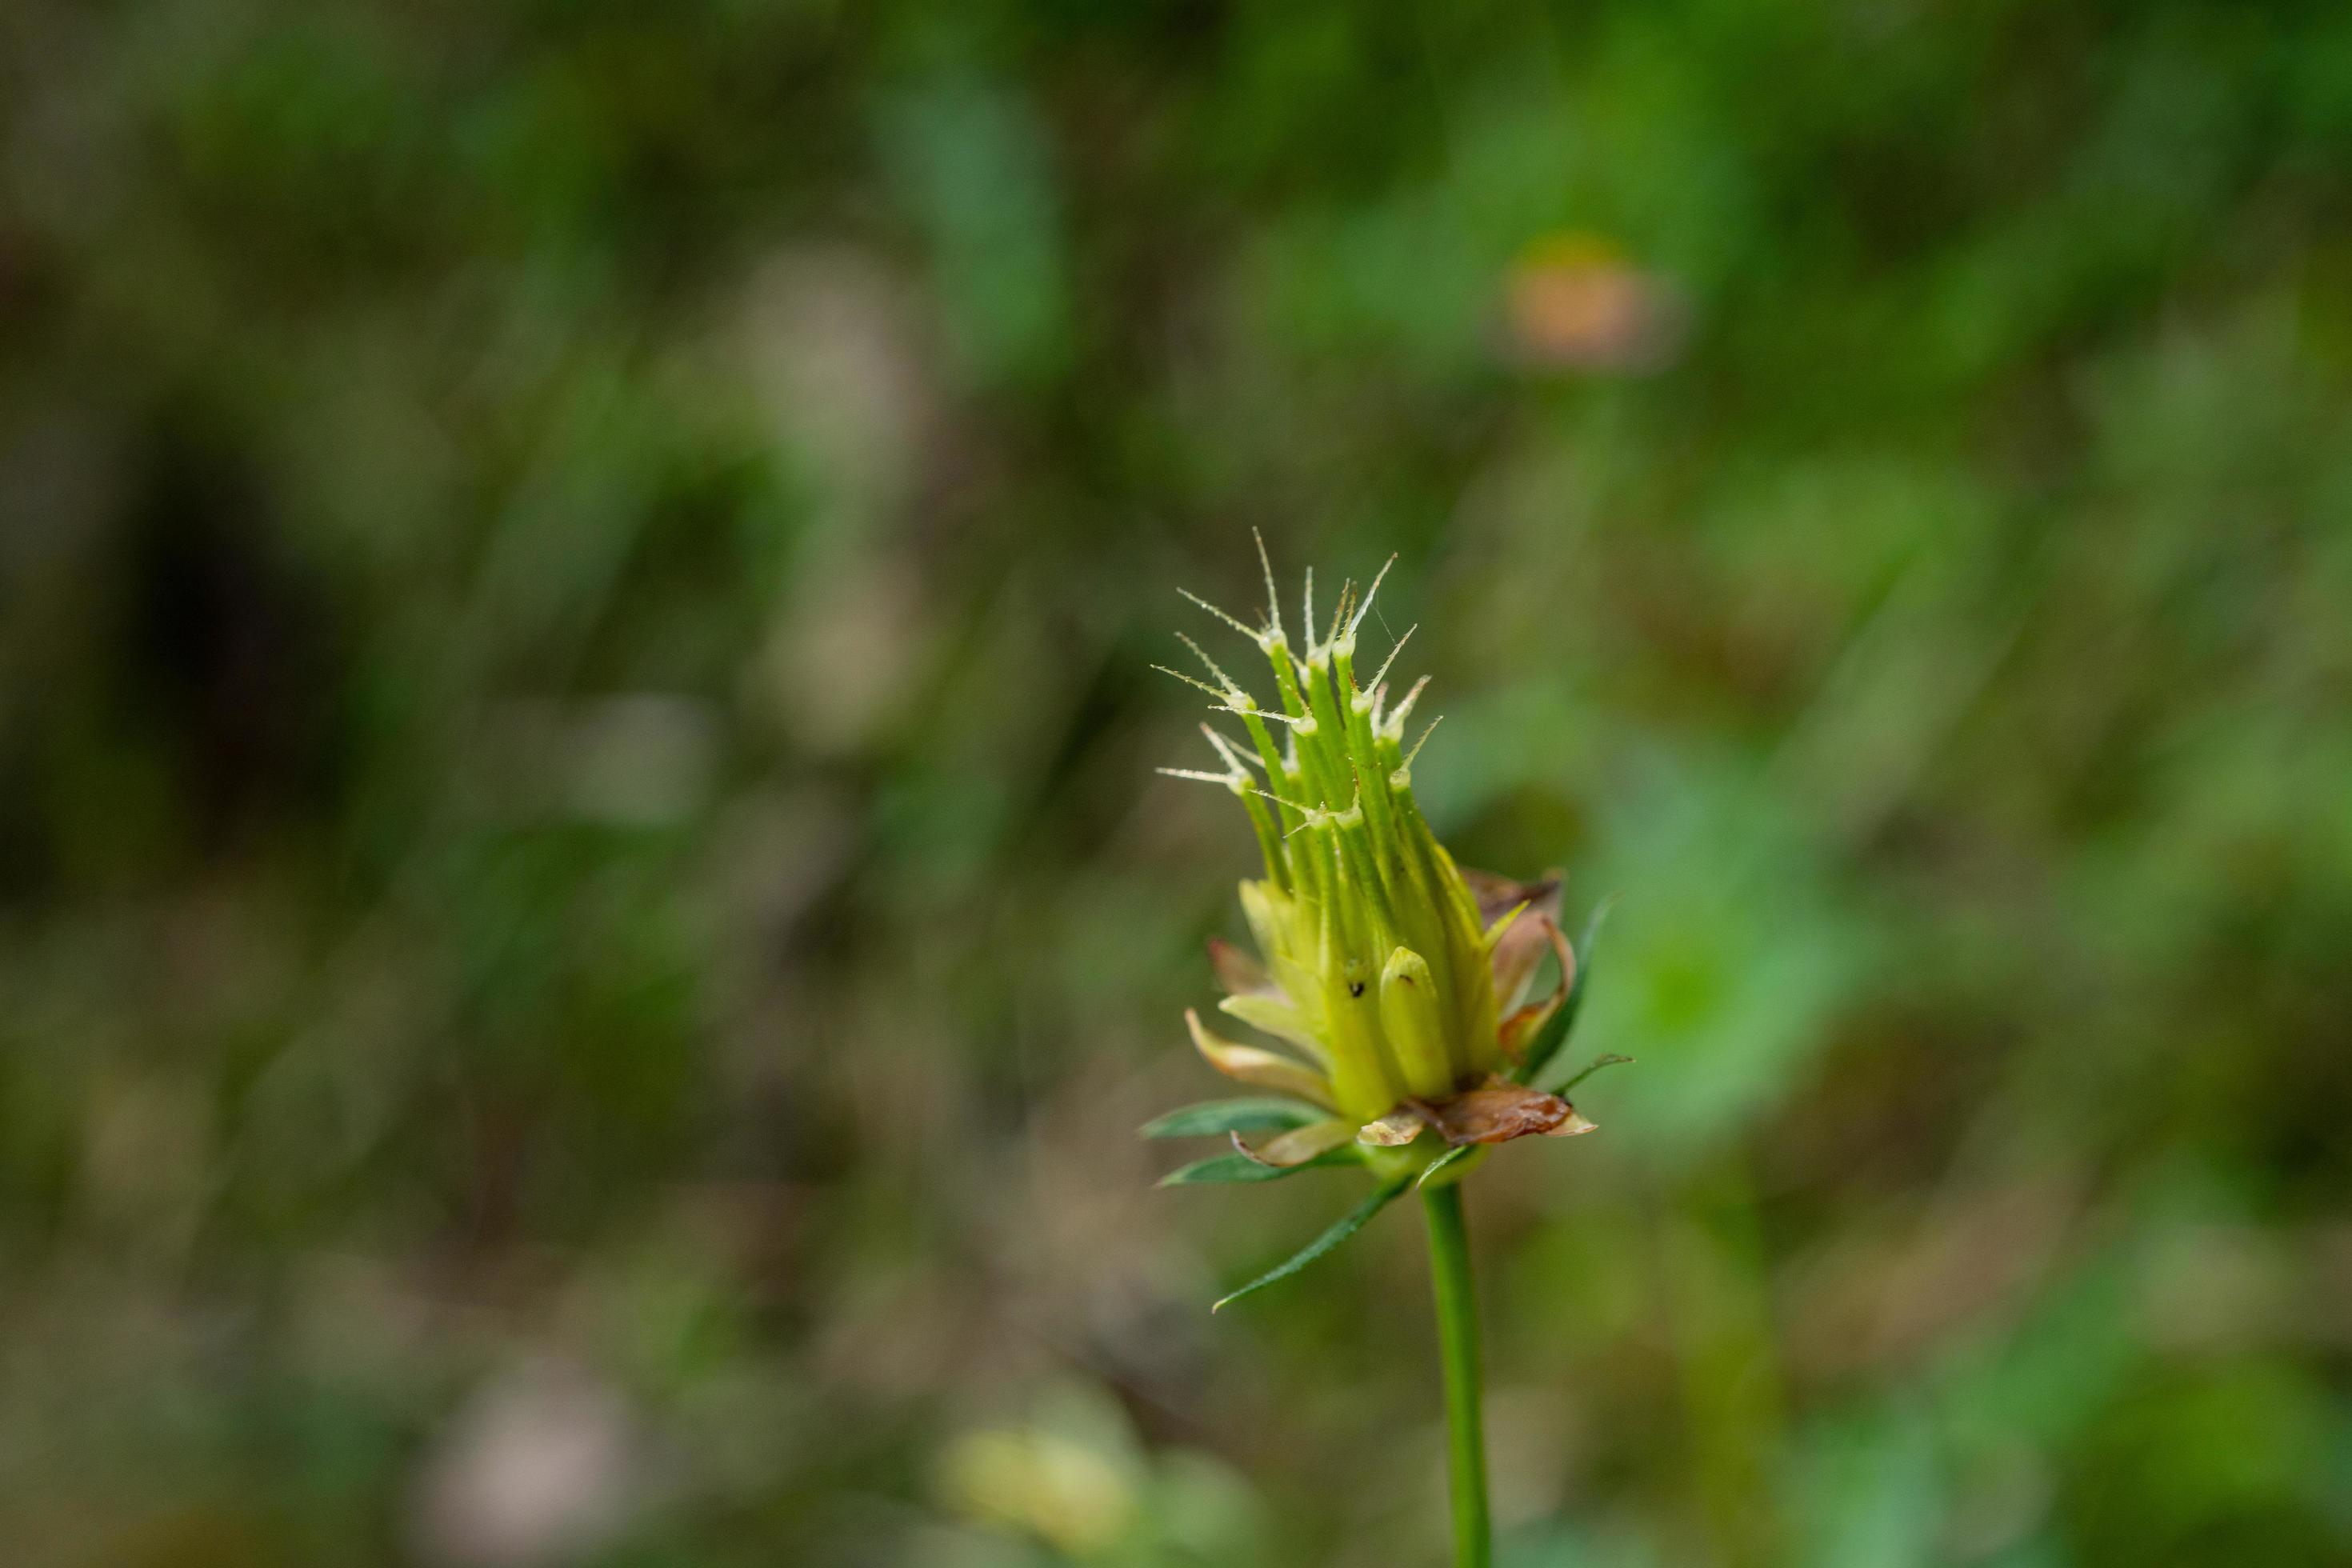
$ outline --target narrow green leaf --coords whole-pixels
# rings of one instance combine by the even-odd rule
[[[1589,919],[1580,942],[1576,945],[1577,971],[1568,997],[1530,1045],[1511,1077],[1516,1082],[1531,1085],[1568,1039],[1591,982],[1593,952],[1601,926],[1617,900],[1613,894],[1596,906]]]
[[[1357,1206],[1285,1262],[1214,1303],[1213,1312],[1298,1272],[1351,1237],[1375,1215],[1412,1184],[1411,1176],[1401,1176],[1381,1184]]]
[[[1554,1091],[1565,1097],[1568,1091],[1593,1074],[1608,1067],[1630,1064],[1635,1059],[1626,1055],[1612,1053],[1603,1055],[1570,1077]]]
[[[1445,1184],[1440,1175],[1448,1169],[1491,1149],[1492,1145],[1462,1145],[1451,1149],[1423,1168],[1414,1184],[1416,1189]]]
[[[1291,1130],[1325,1118],[1328,1113],[1298,1101],[1273,1097],[1247,1097],[1203,1102],[1170,1111],[1141,1127],[1139,1136],[1149,1139],[1221,1135],[1235,1131]]]
[[[1360,1163],[1362,1156],[1354,1144],[1329,1152],[1296,1166],[1277,1167],[1263,1164],[1238,1152],[1210,1157],[1181,1167],[1162,1177],[1158,1184],[1162,1187],[1211,1184],[1258,1183],[1282,1179],[1310,1169]]]

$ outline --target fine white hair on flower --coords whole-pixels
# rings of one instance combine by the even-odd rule
[[[1401,742],[1404,724],[1423,690],[1429,684],[1431,677],[1425,675],[1420,678],[1388,715],[1384,726],[1384,732],[1391,739]]]
[[[1228,612],[1197,595],[1180,587],[1180,595],[1202,609],[1214,616],[1265,649],[1275,645],[1274,634],[1269,629],[1250,627]]]
[[[1245,689],[1234,680],[1195,640],[1179,631],[1176,636],[1211,672],[1230,701],[1237,701],[1246,696]]]
[[[1163,665],[1154,664],[1149,667],[1157,672],[1168,675],[1210,696],[1219,699],[1221,702],[1228,700],[1233,694],[1215,688],[1194,677]]]
[[[1405,644],[1417,629],[1417,624],[1409,627],[1406,633],[1397,638],[1389,654],[1368,684],[1372,693],[1376,693],[1381,687],[1392,664]]]
[[[1408,772],[1412,763],[1444,717],[1441,713],[1433,718],[1412,747],[1405,755],[1398,772]]]
[[[1392,553],[1383,564],[1359,603],[1349,620],[1344,640],[1351,645],[1363,620],[1371,608],[1373,600],[1382,581],[1398,560],[1398,554]]]
[[[1225,736],[1208,724],[1202,723],[1202,731],[1229,766],[1242,776],[1249,776],[1249,769],[1255,768],[1263,772],[1263,763],[1232,744]]]
[[[1238,790],[1246,775],[1236,775],[1229,773],[1212,773],[1204,771],[1160,766],[1154,769],[1157,773],[1174,778],[1213,784]]]
[[[1253,533],[1261,560],[1267,596],[1268,634],[1266,639],[1277,643],[1286,642],[1280,616],[1276,579],[1262,533],[1254,527]]]

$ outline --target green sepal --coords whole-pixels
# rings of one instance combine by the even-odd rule
[[[1197,1103],[1164,1114],[1139,1129],[1139,1136],[1149,1139],[1223,1135],[1234,1131],[1284,1131],[1297,1128],[1328,1116],[1326,1111],[1296,1100],[1273,1097],[1245,1097]]]
[[[1361,1163],[1363,1156],[1356,1145],[1347,1145],[1293,1166],[1270,1166],[1236,1152],[1210,1157],[1181,1167],[1163,1176],[1157,1184],[1161,1187],[1194,1184],[1255,1183],[1277,1180],[1311,1169]]]
[[[1576,972],[1567,998],[1536,1037],[1530,1041],[1523,1058],[1509,1075],[1514,1082],[1531,1086],[1569,1037],[1591,982],[1592,957],[1601,926],[1616,902],[1614,894],[1596,906],[1586,923],[1581,941],[1575,946]]]
[[[1391,1202],[1406,1191],[1412,1184],[1411,1177],[1395,1177],[1382,1183],[1358,1205],[1286,1261],[1215,1302],[1211,1310],[1219,1310],[1231,1303],[1297,1273],[1354,1236]]]

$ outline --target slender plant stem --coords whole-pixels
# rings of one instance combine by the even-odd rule
[[[1459,1184],[1452,1184],[1423,1189],[1449,1436],[1450,1479],[1456,1568],[1490,1568],[1492,1554],[1484,1444],[1479,1334],[1465,1225]]]

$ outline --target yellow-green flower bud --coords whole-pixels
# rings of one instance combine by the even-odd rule
[[[1262,963],[1220,949],[1218,967],[1230,993],[1223,1011],[1297,1051],[1286,1057],[1222,1039],[1192,1018],[1195,1040],[1222,1071],[1324,1106],[1378,1146],[1411,1141],[1414,1116],[1452,1143],[1483,1142],[1580,1123],[1565,1101],[1506,1082],[1511,1050],[1560,1000],[1511,1011],[1548,942],[1561,957],[1563,994],[1574,963],[1556,927],[1557,881],[1529,887],[1463,872],[1432,833],[1413,796],[1404,724],[1422,687],[1390,709],[1386,679],[1393,651],[1366,684],[1356,677],[1357,636],[1388,568],[1360,595],[1345,586],[1326,632],[1316,636],[1311,572],[1307,584],[1303,650],[1294,648],[1281,621],[1269,565],[1267,622],[1255,629],[1197,600],[1250,638],[1270,664],[1280,707],[1264,707],[1194,645],[1211,679],[1180,677],[1208,692],[1249,731],[1246,748],[1211,732],[1223,772],[1166,771],[1225,785],[1243,798],[1260,845],[1265,876],[1243,882],[1240,896]],[[1281,1152],[1325,1146],[1323,1136],[1277,1142]]]

